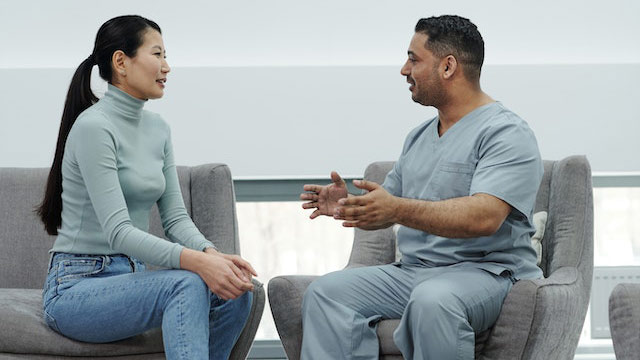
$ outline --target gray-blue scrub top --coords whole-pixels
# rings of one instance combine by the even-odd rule
[[[542,277],[542,271],[536,266],[536,255],[531,245],[530,239],[534,232],[532,217],[536,196],[543,174],[543,166],[534,134],[526,122],[499,102],[495,102],[477,108],[462,118],[440,137],[438,133],[438,117],[431,119],[411,131],[407,137],[400,157],[385,179],[383,187],[393,195],[408,198],[435,201],[486,193],[499,198],[511,205],[512,210],[498,231],[490,236],[471,238],[446,238],[403,226],[398,231],[397,239],[403,262],[431,266],[474,266],[499,275],[508,269],[516,279],[530,279]]]

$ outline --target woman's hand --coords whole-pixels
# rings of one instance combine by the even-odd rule
[[[207,248],[205,253],[186,248],[181,251],[180,262],[182,268],[197,273],[205,282],[211,291],[223,299],[234,299],[242,295],[247,291],[253,290],[253,285],[251,282],[251,275],[257,276],[255,271],[248,262],[236,255],[223,254],[216,251],[212,248]]]
[[[257,276],[257,274],[253,267],[250,264],[250,263],[243,259],[238,255],[232,255],[221,253],[217,251],[213,248],[206,248],[204,252],[208,254],[221,256],[233,262],[243,273],[245,277],[243,280],[251,282],[253,276]]]

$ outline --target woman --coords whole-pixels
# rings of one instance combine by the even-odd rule
[[[146,100],[161,98],[170,69],[165,59],[165,50],[160,29],[156,23],[139,16],[120,16],[107,21],[98,31],[93,52],[77,69],[71,81],[62,118],[55,157],[49,176],[44,200],[38,211],[48,233],[58,236],[51,251],[52,256],[43,296],[45,321],[53,330],[76,340],[99,343],[120,340],[161,325],[166,355],[170,359],[227,359],[245,323],[251,306],[251,275],[257,275],[250,264],[238,256],[221,254],[197,229],[185,210],[175,167],[168,125],[158,115],[142,110]],[[171,242],[148,234],[149,214],[153,203],[158,203],[164,229]],[[94,65],[98,65],[100,76],[109,83],[105,97],[98,101],[90,88],[90,75]],[[144,262],[167,267],[172,270],[145,271]]]

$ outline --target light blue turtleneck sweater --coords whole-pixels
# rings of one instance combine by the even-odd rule
[[[145,101],[134,98],[110,84],[104,98],[80,114],[70,131],[65,148],[62,167],[62,200],[63,204],[61,229],[51,251],[81,254],[125,254],[153,264],[174,268],[180,268],[180,254],[183,246],[197,250],[214,247],[197,229],[188,215],[183,202],[174,161],[169,127],[159,115],[143,110]],[[148,233],[150,208],[157,202],[165,233],[171,242]]]

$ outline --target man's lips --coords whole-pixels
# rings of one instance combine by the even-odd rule
[[[409,84],[410,84],[409,90],[411,91],[413,90],[415,86],[415,82],[411,81],[407,76],[407,81],[405,81]]]

